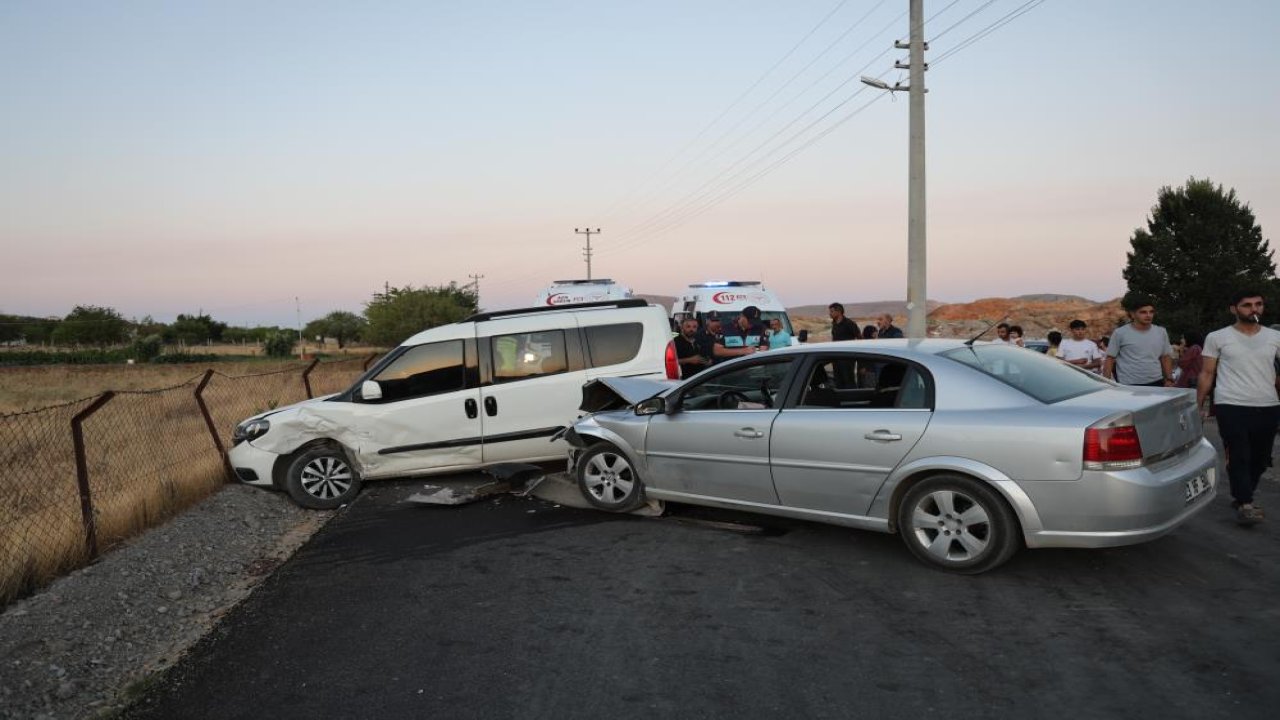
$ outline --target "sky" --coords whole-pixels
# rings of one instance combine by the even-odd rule
[[[110,305],[129,318],[203,312],[236,325],[291,325],[337,310],[356,311],[381,288],[478,282],[483,307],[526,306],[551,280],[586,277],[580,228],[594,228],[592,273],[652,294],[675,295],[689,283],[715,279],[760,279],[788,305],[906,299],[908,99],[860,85],[859,74],[906,82],[893,41],[907,38],[906,0],[701,0],[489,2],[89,2],[6,0],[0,3],[0,313],[62,316],[77,304]],[[1146,220],[1160,188],[1207,176],[1249,203],[1269,240],[1280,217],[1280,95],[1278,83],[1280,4],[1258,0],[1044,0],[927,0],[928,298],[949,302],[1046,292],[1106,299],[1121,295],[1128,239]]]

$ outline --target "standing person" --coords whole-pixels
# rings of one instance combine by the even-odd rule
[[[752,354],[763,349],[768,349],[768,340],[759,321],[759,309],[754,306],[746,306],[735,319],[735,320],[717,339],[713,348],[713,354],[718,362],[732,358]]]
[[[991,342],[998,344],[1012,344],[1009,338],[1011,326],[1008,323],[1002,322],[996,326],[996,338]]]
[[[1110,336],[1104,335],[1097,340],[1097,345],[1100,351],[1105,355],[1107,352],[1110,342]]]
[[[893,325],[893,316],[887,313],[879,316],[876,321],[878,328],[877,337],[883,339],[899,339],[904,337],[903,333],[901,329]]]
[[[1007,328],[1007,333],[1006,340],[1007,344],[1014,345],[1018,347],[1025,347],[1023,339],[1023,330],[1021,326],[1017,325],[1012,325]]]
[[[877,338],[878,332],[878,328],[873,324],[866,324],[862,330],[862,339],[867,340],[872,340]]]
[[[1166,387],[1173,385],[1172,360],[1172,350],[1166,330],[1153,323],[1155,313],[1154,304],[1148,297],[1125,297],[1123,304],[1132,321],[1116,329],[1111,338],[1104,366],[1104,376],[1126,385]]]
[[[787,332],[780,318],[775,317],[770,322],[770,330],[768,334],[768,343],[770,349],[775,349],[787,347],[791,346],[792,338],[791,334]]]
[[[692,317],[687,317],[681,322],[680,333],[674,340],[682,378],[687,378],[712,364],[710,357],[704,354],[703,346],[698,342],[698,321]]]
[[[1087,323],[1080,319],[1073,319],[1069,325],[1070,338],[1063,339],[1059,347],[1059,358],[1069,363],[1091,371],[1098,372],[1102,365],[1104,354],[1097,344],[1086,337]]]
[[[704,316],[704,327],[696,334],[695,341],[701,355],[709,359],[711,365],[719,361],[714,352],[715,345],[722,337],[722,323],[718,311],[708,311]]]
[[[855,322],[845,316],[844,306],[840,303],[834,302],[829,305],[829,315],[832,321],[832,341],[856,340],[861,338],[861,334]]]
[[[1253,500],[1261,476],[1271,462],[1280,404],[1277,394],[1275,361],[1280,357],[1280,332],[1261,325],[1260,320],[1265,305],[1260,292],[1245,290],[1232,295],[1230,310],[1235,320],[1234,324],[1208,334],[1202,351],[1203,363],[1197,387],[1197,404],[1203,416],[1208,414],[1207,400],[1211,392],[1220,435],[1226,452],[1228,476],[1237,522],[1243,525],[1251,525],[1265,520],[1262,510]]]
[[[1192,331],[1186,333],[1182,339],[1184,349],[1178,360],[1178,367],[1180,372],[1173,386],[1183,388],[1197,388],[1199,375],[1203,368],[1202,347],[1204,340],[1203,334]]]
[[[1057,358],[1060,357],[1060,347],[1063,340],[1062,332],[1054,330],[1049,332],[1047,336],[1048,347],[1045,354],[1049,357]]]

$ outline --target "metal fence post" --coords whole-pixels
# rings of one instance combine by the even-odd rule
[[[303,372],[302,376],[308,400],[309,399],[314,397],[309,379],[310,374],[320,361],[318,357],[313,359],[306,369]]]
[[[364,362],[362,368],[363,371],[367,371],[371,363],[378,357],[378,353],[372,353]]]
[[[83,526],[85,531],[86,547],[90,559],[96,558],[98,554],[95,517],[88,475],[87,460],[82,425],[84,421],[114,397],[115,393],[108,390],[72,418],[71,425],[75,455],[77,476],[81,505]]]
[[[236,478],[224,445],[223,444],[202,394],[205,388],[210,381],[215,371],[208,368],[195,390],[194,395],[198,406],[202,414],[215,446],[226,471],[226,482],[231,483],[235,482]]]

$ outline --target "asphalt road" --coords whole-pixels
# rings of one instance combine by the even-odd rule
[[[929,570],[913,559],[897,537],[806,523],[684,508],[661,518],[614,516],[511,496],[451,509],[402,503],[421,483],[376,483],[287,563],[124,715],[130,718],[398,718],[758,718],[805,717],[1229,718],[1274,717],[1280,698],[1280,517],[1248,530],[1234,525],[1225,492],[1187,526],[1152,544],[1099,551],[1024,550],[1002,569],[973,578]],[[1280,483],[1267,479],[1260,498],[1280,510]],[[701,521],[707,518],[755,524],[762,532],[742,532]]]

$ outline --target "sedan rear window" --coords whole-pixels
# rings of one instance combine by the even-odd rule
[[[1054,403],[1105,388],[1108,382],[1088,372],[1077,370],[1060,361],[1034,351],[1013,346],[980,344],[958,348],[941,354],[941,356],[960,362],[1015,388],[1044,403]]]

